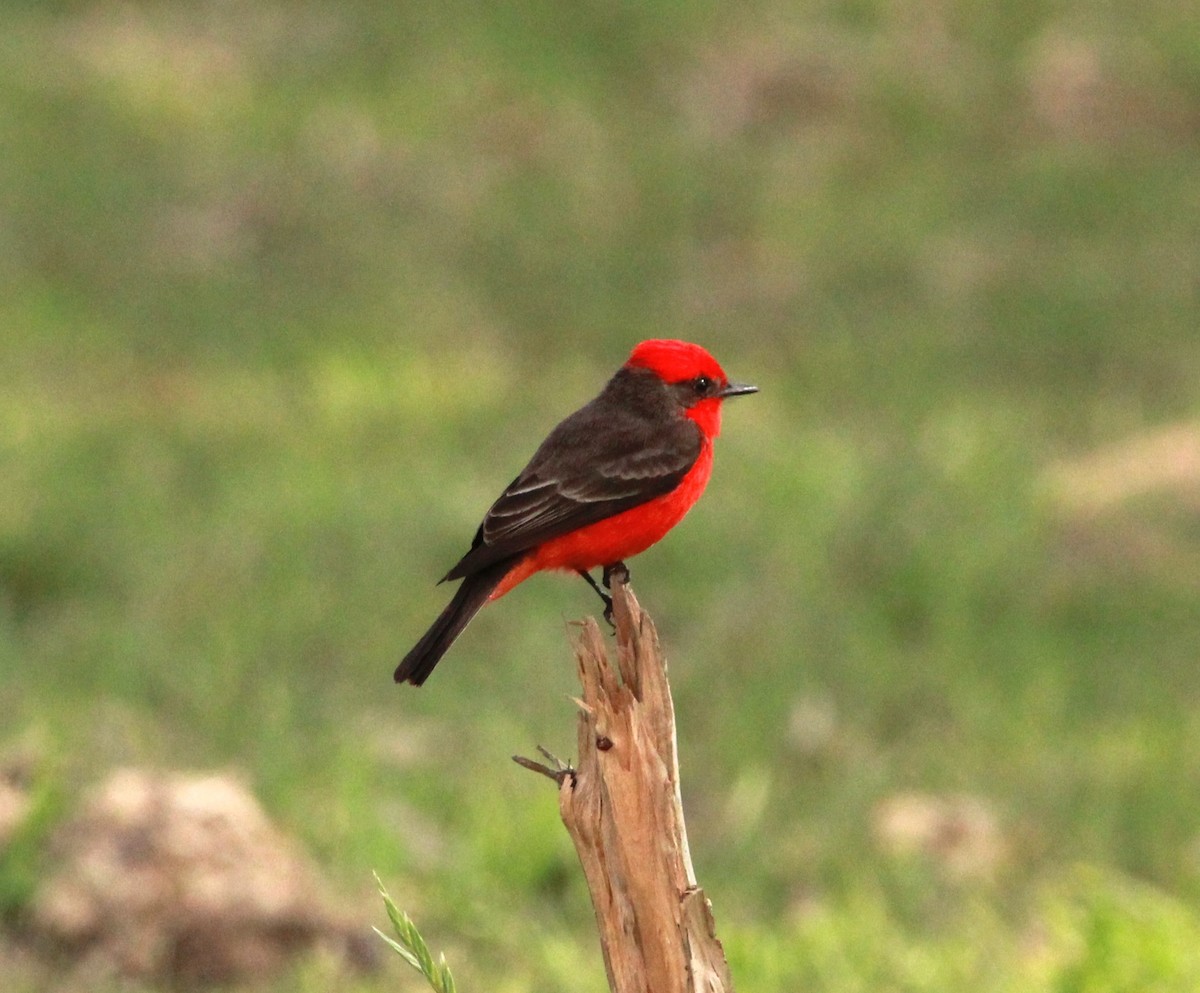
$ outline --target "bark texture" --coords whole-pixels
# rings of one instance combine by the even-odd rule
[[[653,623],[626,585],[614,580],[612,592],[616,635],[615,663],[595,619],[585,619],[575,648],[582,691],[578,728],[579,765],[573,773],[560,777],[560,813],[577,849],[592,897],[610,987],[613,993],[731,993],[733,987],[723,949],[716,936],[710,903],[696,882],[687,840],[681,800],[674,715],[666,664]]]

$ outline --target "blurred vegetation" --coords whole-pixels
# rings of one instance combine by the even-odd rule
[[[604,982],[585,891],[549,790],[506,758],[539,742],[566,756],[574,743],[568,621],[597,606],[582,582],[540,577],[479,618],[423,691],[393,687],[389,673],[447,595],[432,584],[463,551],[483,510],[556,420],[592,395],[639,338],[699,340],[761,395],[729,405],[710,492],[682,528],[633,566],[635,585],[671,652],[693,854],[741,987],[757,990],[1193,990],[1200,987],[1200,481],[1087,506],[1063,497],[1056,466],[1200,414],[1200,25],[1186,4],[770,3],[471,4],[11,3],[0,16],[0,748],[39,752],[60,800],[118,763],[236,768],[247,774],[275,816],[304,839],[370,923],[381,923],[372,869],[450,960],[465,991],[592,990]],[[905,794],[973,798],[997,839],[973,862],[952,826],[926,845],[887,844],[879,804]],[[0,865],[6,912],[31,886],[28,837]],[[0,987],[36,989],[27,967],[0,954]],[[302,968],[279,989],[329,989],[321,963]],[[407,989],[398,971],[342,989]]]

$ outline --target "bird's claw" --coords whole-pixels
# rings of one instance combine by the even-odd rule
[[[605,608],[603,613],[603,617],[613,631],[617,631],[613,615],[613,602],[611,596],[606,595],[603,597],[605,604]]]
[[[613,578],[623,583],[628,582],[630,572],[623,562],[618,561],[603,567],[602,579],[603,589],[586,570],[578,570],[579,574],[584,578],[600,597],[604,605],[603,617],[612,629],[616,630],[613,614],[613,600],[611,595],[604,590],[610,590]]]
[[[618,561],[603,567],[602,582],[605,589],[611,589],[612,582],[615,577],[621,584],[628,584],[630,577],[630,573],[628,568],[623,561]]]

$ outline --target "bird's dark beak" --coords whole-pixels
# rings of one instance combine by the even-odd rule
[[[726,398],[736,396],[752,394],[758,392],[758,387],[749,384],[729,383],[720,391],[719,397]]]

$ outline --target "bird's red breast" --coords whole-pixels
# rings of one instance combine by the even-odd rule
[[[675,489],[631,509],[546,541],[516,563],[501,581],[489,599],[497,599],[535,573],[544,570],[589,570],[636,556],[658,542],[682,519],[701,496],[710,478],[712,467],[712,444],[706,440],[696,461]]]

